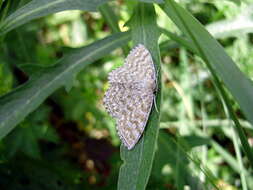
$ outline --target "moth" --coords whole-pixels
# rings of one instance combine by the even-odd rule
[[[125,60],[124,65],[110,72],[108,78],[109,83],[109,87],[105,94],[103,101],[106,109],[111,116],[116,119],[116,126],[117,132],[120,138],[123,143],[129,150],[133,148],[139,140],[143,133],[149,117],[154,100],[155,96],[156,87],[157,87],[155,66],[153,62],[152,57],[150,53],[144,45],[140,44],[131,50],[129,54]]]

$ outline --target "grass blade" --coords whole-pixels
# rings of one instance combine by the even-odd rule
[[[114,12],[114,11],[107,3],[99,7],[99,11],[100,11],[103,17],[106,21],[107,23],[110,27],[113,33],[120,32],[119,26],[118,24],[119,20],[115,13]]]
[[[117,33],[106,38],[93,43],[85,47],[78,49],[74,52],[64,57],[54,66],[44,69],[32,76],[30,80],[26,83],[13,91],[1,97],[0,98],[0,139],[6,135],[20,122],[31,112],[37,108],[47,97],[57,89],[62,86],[67,84],[72,77],[86,66],[96,60],[107,54],[116,48],[125,44],[129,39],[129,33]]]
[[[241,0],[227,0],[233,2],[238,5],[242,4],[241,3]]]
[[[253,154],[248,143],[247,139],[239,122],[237,119],[227,95],[220,82],[217,76],[219,76],[239,104],[243,112],[249,121],[253,124],[252,106],[253,108],[253,88],[252,81],[245,77],[232,60],[226,53],[219,43],[211,36],[199,22],[186,11],[178,5],[172,0],[167,0],[167,2],[163,9],[166,13],[188,37],[191,41],[191,43],[205,62],[212,74],[214,79],[214,82],[222,97],[228,109],[230,116],[235,123],[235,128],[237,131],[243,146],[242,146],[252,166],[253,164]]]
[[[232,60],[226,53],[222,47],[204,28],[196,19],[172,0],[167,0],[166,6],[163,6],[163,10],[188,37],[192,42],[197,50],[208,66],[210,70],[211,69],[217,74],[240,105],[242,110],[249,121],[253,124],[253,117],[252,113],[253,101],[253,88],[252,81],[245,77]]]
[[[193,145],[199,146],[196,144],[191,142],[190,138],[187,138],[187,136],[178,136],[177,141],[162,131],[161,131],[158,138],[159,146],[158,153],[155,158],[160,159],[159,162],[166,162],[162,164],[164,165],[168,162],[173,170],[173,173],[179,172],[178,176],[177,176],[176,180],[180,180],[175,182],[176,184],[181,183],[180,186],[186,187],[186,185],[190,186],[190,189],[205,189],[206,184],[202,182],[197,178],[194,175],[189,164],[191,161],[197,168],[204,173],[207,178],[209,183],[213,186],[213,189],[219,189],[216,185],[217,178],[213,175],[211,171],[201,163],[197,156],[191,155],[190,152],[195,146]],[[203,141],[205,143],[209,142],[208,138]],[[195,138],[199,136],[197,136],[191,136]],[[200,140],[204,137],[199,137]],[[158,163],[156,159],[156,164]],[[179,186],[176,188],[179,189]],[[181,180],[180,178],[181,175]]]
[[[206,28],[215,38],[221,38],[234,37],[238,37],[238,38],[243,34],[252,33],[253,29],[253,23],[252,14],[253,4],[249,4],[249,5],[247,8],[243,9],[241,13],[234,18],[229,20],[227,19],[218,21],[207,25]]]
[[[252,166],[253,164],[253,154],[249,145],[247,139],[243,130],[243,127],[237,118],[230,103],[229,99],[224,89],[214,72],[211,72],[213,76],[215,85],[217,89],[220,93],[221,97],[224,101],[225,105],[227,108],[230,116],[234,122],[234,127],[238,134],[243,145],[244,152],[245,152],[249,159],[251,163]],[[162,29],[160,29],[163,33],[169,36],[169,37],[185,47],[193,52],[198,54],[198,52],[193,43],[181,37],[175,35],[166,30]],[[248,126],[249,129],[252,129],[251,126]]]
[[[0,34],[4,34],[13,29],[34,19],[54,13],[66,10],[77,10],[96,11],[96,8],[100,5],[104,3],[109,0],[34,0],[17,10],[5,19],[0,25]]]
[[[121,157],[124,162],[120,169],[119,177],[118,182],[118,189],[123,190],[144,190],[147,184],[151,171],[153,161],[156,149],[156,145],[159,128],[159,115],[154,106],[144,133],[141,139],[134,148],[132,151],[128,151],[125,147],[121,146]],[[156,24],[156,18],[155,11],[153,5],[149,4],[142,3],[135,9],[135,13],[130,22],[130,24],[132,31],[132,38],[135,45],[141,43],[145,45],[149,50],[156,65],[158,76],[158,91],[156,94],[156,101],[157,109],[160,110],[161,93],[160,68],[160,56],[159,52],[158,43],[159,31]]]
[[[104,18],[106,22],[110,27],[113,33],[121,32],[120,31],[119,25],[118,22],[119,24],[119,19],[116,14],[115,14],[113,9],[107,4],[109,3],[106,3],[102,5],[99,8],[100,13],[101,13]],[[125,56],[127,55],[128,49],[127,47],[124,47],[122,48]]]
[[[164,3],[164,0],[137,0],[141,2],[152,3]]]

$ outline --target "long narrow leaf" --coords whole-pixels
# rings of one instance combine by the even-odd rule
[[[243,34],[252,33],[253,31],[253,21],[252,16],[253,4],[249,4],[249,6],[241,11],[241,13],[234,18],[229,20],[227,19],[214,22],[206,26],[206,29],[216,38],[236,37],[240,37]]]
[[[149,3],[164,3],[164,0],[137,0],[139,1]]]
[[[101,13],[104,18],[106,22],[110,27],[113,33],[115,33],[120,32],[119,23],[118,24],[119,20],[119,19],[116,14],[115,14],[113,9],[107,4],[109,3],[106,3],[102,5],[99,8],[100,13]],[[123,47],[122,50],[123,48],[124,55],[127,55],[128,50],[127,47]]]
[[[235,127],[237,131],[239,136],[245,152],[248,158],[253,166],[253,154],[250,148],[243,130],[234,113],[231,105],[227,95],[222,86],[217,76],[219,76],[241,107],[242,110],[249,121],[253,124],[252,106],[253,108],[253,88],[252,81],[245,77],[232,60],[226,53],[222,47],[205,29],[198,21],[176,3],[171,0],[167,0],[166,4],[163,8],[166,13],[178,26],[189,38],[196,49],[198,53],[203,59],[205,61],[213,76],[215,84],[219,90],[224,100],[229,112],[231,117],[235,123]]]
[[[157,111],[154,106],[144,133],[141,139],[134,148],[133,150],[129,151],[125,147],[121,146],[121,157],[124,162],[120,170],[119,178],[118,183],[118,189],[123,190],[144,190],[147,184],[150,174],[151,170],[156,149],[157,138],[159,129],[159,115],[161,96],[160,67],[160,57],[158,45],[159,30],[158,30],[155,19],[156,19],[156,15],[154,10],[153,5],[143,3],[138,6],[135,11],[134,16],[130,22],[131,27],[132,31],[132,38],[135,45],[140,44],[138,43],[144,44],[146,48],[148,48],[156,65],[158,77],[158,91],[156,94],[156,103]]]
[[[241,3],[241,0],[227,0],[233,2],[238,5],[242,4]]]
[[[182,8],[178,4],[171,0],[167,0],[165,6],[162,7],[165,12],[174,22],[192,41],[201,56],[211,69],[215,70],[214,71],[224,83],[228,89],[240,105],[242,110],[249,121],[253,124],[253,117],[252,113],[253,103],[253,88],[252,81],[245,77],[232,60],[226,53],[222,47],[205,29],[195,18]]]
[[[112,32],[117,33],[115,32],[120,32],[120,29],[118,24],[119,20],[119,18],[115,15],[114,10],[107,4],[105,4],[101,6],[100,5],[99,10],[106,21],[107,23],[110,27],[112,31]]]
[[[0,34],[3,34],[17,27],[34,19],[54,13],[66,10],[78,10],[95,11],[98,6],[108,1],[109,0],[33,0],[13,13],[3,21],[0,25]]]
[[[62,86],[66,84],[72,77],[86,66],[96,60],[107,54],[116,48],[125,44],[129,39],[129,33],[118,33],[101,40],[93,43],[83,48],[78,49],[73,53],[61,59],[59,63],[52,67],[46,68],[32,76],[28,82],[9,93],[0,98],[0,139],[4,137],[7,134],[20,122],[31,112],[35,109],[52,93],[57,89]]]

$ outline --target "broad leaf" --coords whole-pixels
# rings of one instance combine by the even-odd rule
[[[20,122],[31,112],[35,109],[52,93],[57,89],[62,86],[67,84],[69,79],[70,81],[73,76],[89,64],[105,55],[106,55],[116,48],[125,44],[129,39],[129,33],[118,33],[93,43],[83,48],[79,48],[79,49],[60,60],[59,63],[54,66],[44,69],[32,76],[28,82],[9,93],[0,98],[0,139],[4,137],[7,134]]]
[[[157,69],[158,78],[157,79],[158,87],[158,91],[156,94],[156,103],[157,111],[153,105],[153,109],[143,135],[140,140],[133,149],[129,151],[123,146],[121,146],[121,157],[124,162],[120,169],[119,177],[118,182],[118,189],[123,190],[144,190],[147,184],[150,174],[153,162],[156,149],[157,138],[159,130],[159,115],[161,96],[160,66],[160,56],[159,52],[158,43],[159,31],[156,24],[156,16],[154,8],[152,4],[141,3],[135,10],[133,17],[129,23],[131,27],[132,31],[132,38],[135,46],[140,43],[145,45],[145,46],[150,52]]]
[[[0,25],[0,34],[3,34],[17,27],[34,19],[42,17],[50,14],[55,13],[66,10],[76,10],[95,11],[98,6],[108,1],[109,0],[34,0],[17,10],[5,19]]]

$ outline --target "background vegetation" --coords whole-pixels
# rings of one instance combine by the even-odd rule
[[[253,35],[253,0],[178,0],[130,0],[107,1],[102,0],[0,0],[0,189],[127,189],[135,190],[148,189],[178,189],[198,189],[245,190],[253,188],[252,166],[253,162],[252,144],[253,100],[253,88],[251,79],[253,75]],[[114,120],[106,113],[102,103],[104,92],[108,88],[107,75],[113,69],[123,64],[124,60],[130,49],[139,43],[144,44],[150,51],[158,70],[159,89],[156,95],[156,101],[159,112],[153,109],[143,137],[134,150],[128,151],[122,146],[116,133]]]

